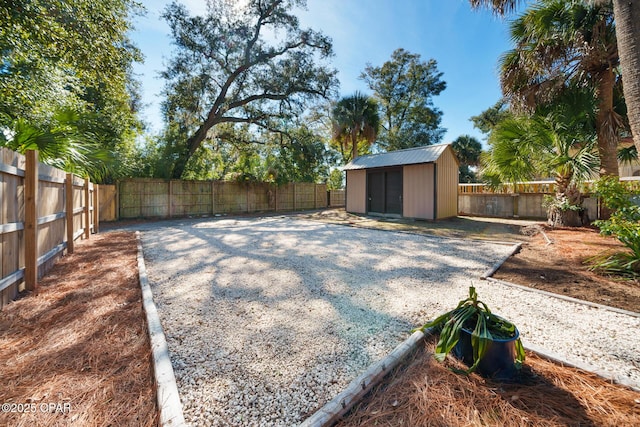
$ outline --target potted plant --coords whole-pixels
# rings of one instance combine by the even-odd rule
[[[435,327],[441,329],[439,338],[434,355],[437,360],[442,362],[451,350],[460,359],[470,366],[466,373],[477,371],[482,375],[499,379],[511,379],[520,368],[525,358],[525,353],[517,329],[514,324],[492,313],[486,304],[478,299],[475,287],[469,286],[469,297],[459,302],[458,306],[453,310],[448,312],[425,324],[420,330]]]

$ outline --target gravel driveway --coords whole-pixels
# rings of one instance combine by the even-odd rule
[[[466,295],[473,279],[480,296],[494,311],[515,321],[521,331],[525,345],[530,343],[604,369],[609,369],[640,381],[640,347],[634,334],[640,329],[640,319],[583,306],[476,279],[510,251],[511,246],[475,241],[468,241],[347,227],[283,217],[258,219],[227,219],[172,222],[161,227],[143,226],[143,247],[149,278],[168,343],[187,422],[196,425],[290,426],[299,423],[338,393],[372,363],[382,358],[409,335],[410,329],[451,308]],[[613,354],[610,340],[614,339],[626,346]]]

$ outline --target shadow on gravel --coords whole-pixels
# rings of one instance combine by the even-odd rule
[[[244,415],[248,425],[273,412],[278,421],[298,422],[341,391],[349,381],[407,337],[412,327],[423,321],[412,296],[427,292],[447,293],[450,282],[467,280],[472,269],[479,274],[495,261],[495,254],[484,243],[451,241],[434,237],[405,235],[399,245],[389,244],[394,235],[386,232],[334,226],[316,222],[273,217],[258,220],[237,218],[201,221],[174,221],[143,233],[143,243],[150,281],[167,336],[180,389],[190,388],[193,374],[200,376],[195,382],[221,403],[219,408],[249,408]],[[185,416],[197,417],[198,409],[186,403]],[[226,409],[230,421],[237,415],[234,409]],[[405,262],[410,254],[415,262]],[[460,259],[467,263],[461,270]]]

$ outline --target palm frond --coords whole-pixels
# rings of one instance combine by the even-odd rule
[[[70,173],[74,173],[84,177],[90,177],[94,180],[100,180],[107,176],[117,164],[117,159],[113,152],[102,147],[94,135],[79,130],[78,123],[79,117],[74,111],[64,110],[56,113],[48,126],[36,127],[22,118],[11,118],[5,115],[2,120],[7,130],[0,139],[0,145],[21,153],[32,150],[38,150],[40,161]]]

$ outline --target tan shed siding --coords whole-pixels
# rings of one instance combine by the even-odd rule
[[[366,170],[348,170],[346,177],[347,194],[346,197],[346,211],[349,212],[366,214]]]
[[[434,219],[434,164],[419,164],[417,165],[408,165],[403,168],[403,216],[409,218],[428,219],[430,220]]]
[[[437,172],[437,198],[436,219],[446,218],[450,217],[457,216],[458,212],[458,163],[454,153],[451,147],[447,147],[436,162]]]

